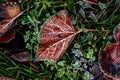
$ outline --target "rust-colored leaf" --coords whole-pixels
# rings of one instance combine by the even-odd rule
[[[0,42],[2,43],[6,43],[13,39],[14,37],[12,36],[16,34],[15,33],[14,31],[13,34],[10,35],[9,33],[9,36],[7,32],[6,34],[7,31],[13,27],[14,26],[11,26],[16,18],[18,18],[23,12],[20,13],[20,9],[17,3],[15,2],[7,2],[0,5],[0,39],[2,38],[2,40],[0,40]],[[10,30],[9,32],[11,32]],[[7,33],[7,37],[6,35]],[[3,41],[4,40],[6,41]]]
[[[114,32],[114,37],[116,41],[116,42],[112,44],[107,46],[105,50],[100,52],[99,57],[99,63],[101,70],[105,75],[114,79],[120,79],[120,25],[119,25],[114,29],[113,34]]]
[[[76,31],[75,31],[70,19],[67,15],[65,11],[61,11],[59,12],[55,15],[51,17],[46,21],[42,27],[42,29],[40,35],[39,43],[40,45],[35,59],[38,60],[51,60],[58,61],[62,56],[67,48],[74,38],[76,34]]]

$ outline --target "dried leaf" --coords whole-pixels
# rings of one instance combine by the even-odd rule
[[[114,29],[113,34],[114,32],[114,37],[116,41],[117,42],[107,46],[105,50],[100,52],[99,57],[99,63],[101,70],[105,75],[114,79],[120,79],[120,24]]]
[[[9,35],[7,36],[5,34],[5,37],[4,35],[6,32],[14,26],[11,26],[16,18],[17,18],[21,15],[22,15],[23,12],[20,13],[20,9],[17,3],[15,2],[5,2],[7,3],[3,3],[0,7],[0,39],[4,36],[4,38],[8,37],[9,36],[9,39],[7,38],[7,41],[3,41],[3,38],[2,41],[4,43],[6,43],[13,39],[13,35],[14,35],[13,33],[11,38]]]
[[[46,21],[42,27],[41,33],[40,36],[39,43],[40,45],[35,59],[38,60],[51,60],[58,61],[62,56],[67,48],[68,48],[69,45],[72,41],[77,33],[76,32],[74,29],[74,27],[72,25],[70,18],[67,16],[65,11],[61,11],[55,15],[51,17]]]
[[[18,4],[15,2],[7,2],[0,5],[0,9],[1,13],[0,11],[1,16],[0,14],[0,20],[1,18],[4,19],[11,19],[18,15],[20,13],[20,9]]]

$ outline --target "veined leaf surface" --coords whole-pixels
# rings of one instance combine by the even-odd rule
[[[55,15],[51,17],[43,24],[40,35],[39,43],[40,45],[36,56],[36,60],[51,60],[58,61],[62,56],[65,52],[65,51],[68,47],[74,38],[77,33],[76,32],[69,17],[67,15],[65,11],[61,11],[59,12]]]

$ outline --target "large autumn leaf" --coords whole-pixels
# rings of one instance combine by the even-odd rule
[[[107,46],[105,50],[101,51],[99,55],[99,63],[101,70],[105,75],[110,77],[114,79],[120,79],[120,24],[117,26],[116,27],[113,32],[114,33],[114,37],[116,41],[116,42],[112,44]]]
[[[55,15],[51,17],[46,21],[42,27],[40,35],[39,44],[40,44],[38,50],[38,51],[35,58],[37,60],[52,60],[57,61],[62,57],[65,52],[65,51],[68,47],[74,38],[77,33],[74,28],[69,17],[67,16],[66,11],[61,11],[59,12]]]
[[[0,43],[7,43],[14,38],[15,35],[15,31],[13,27],[13,29],[10,29],[14,26],[11,26],[15,20],[15,19],[19,17],[23,12],[20,12],[20,9],[17,3],[15,2],[7,2],[0,5]]]

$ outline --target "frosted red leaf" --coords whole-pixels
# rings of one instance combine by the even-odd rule
[[[0,40],[2,43],[6,43],[13,39],[15,37],[12,37],[16,34],[15,33],[11,28],[14,26],[11,26],[15,20],[15,19],[19,17],[23,12],[20,13],[20,9],[17,3],[15,2],[7,2],[0,5],[0,39],[3,37],[2,41]],[[10,33],[9,36],[8,33],[6,33],[7,31],[11,29],[12,31],[8,31],[10,32],[14,32],[12,34]],[[6,34],[7,34],[7,37],[6,35]]]
[[[101,51],[99,55],[99,63],[101,70],[105,75],[114,79],[120,79],[120,24],[114,29],[113,34],[114,32],[114,37],[116,41],[116,42],[109,45],[104,49],[106,50]]]
[[[61,11],[59,12],[55,15],[51,17],[46,21],[42,27],[42,29],[40,34],[39,45],[40,43],[38,50],[37,55],[36,53],[36,58],[34,59],[39,60],[51,60],[58,61],[63,55],[65,51],[68,47],[74,38],[76,34],[76,31],[75,31],[70,19],[67,15],[65,11]]]

